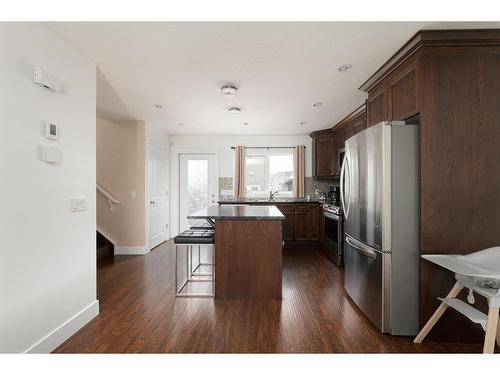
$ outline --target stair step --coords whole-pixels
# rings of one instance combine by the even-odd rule
[[[452,308],[469,318],[472,322],[477,323],[481,325],[485,331],[486,330],[487,320],[488,319],[487,315],[461,300],[456,298],[437,298],[447,305]]]

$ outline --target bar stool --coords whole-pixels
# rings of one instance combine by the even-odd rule
[[[197,246],[198,250],[198,263],[194,269],[192,268],[193,256],[193,246],[190,247],[190,273],[191,277],[196,276],[212,276],[212,273],[202,272],[202,267],[213,267],[213,264],[209,262],[201,262],[201,246],[200,244]],[[190,227],[190,230],[209,230],[213,231],[214,227],[212,223],[207,222],[200,224],[196,224]],[[213,262],[213,255],[212,260]]]
[[[214,259],[214,230],[194,230],[190,229],[185,231],[174,237],[174,242],[176,247],[175,264],[175,278],[176,296],[181,297],[213,297],[215,289],[214,266],[214,261],[209,264],[202,264],[200,257],[197,266],[193,271],[192,264],[192,252],[193,246],[198,246],[199,250],[201,245],[206,245],[211,248],[212,260]],[[181,292],[192,282],[211,282],[211,293],[197,293]],[[179,248],[184,246],[186,249],[186,279],[179,288],[178,278],[179,279],[178,271],[179,266],[178,263],[180,259],[179,254]],[[209,265],[211,268],[211,272],[207,273],[196,272],[203,265]]]

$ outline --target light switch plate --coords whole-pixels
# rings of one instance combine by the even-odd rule
[[[75,212],[86,211],[87,209],[86,202],[86,198],[82,197],[78,197],[76,198],[71,198],[71,212]]]

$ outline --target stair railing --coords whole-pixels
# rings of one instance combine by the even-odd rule
[[[97,191],[101,193],[107,200],[110,212],[114,212],[116,207],[116,205],[120,204],[121,202],[110,194],[109,192],[100,185],[96,183],[96,187]]]

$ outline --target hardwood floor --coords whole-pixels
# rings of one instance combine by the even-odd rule
[[[161,245],[145,256],[117,256],[98,265],[98,296],[102,313],[54,351],[61,353],[118,353],[122,352],[159,353],[395,353],[434,353],[463,352],[482,353],[482,343],[440,343],[431,341],[413,345],[411,338],[382,335],[359,311],[343,290],[343,272],[327,259],[323,253],[313,250],[299,250],[285,251],[283,261],[283,300],[267,302],[225,301],[215,301],[211,299],[174,298],[174,244],[170,241]]]

